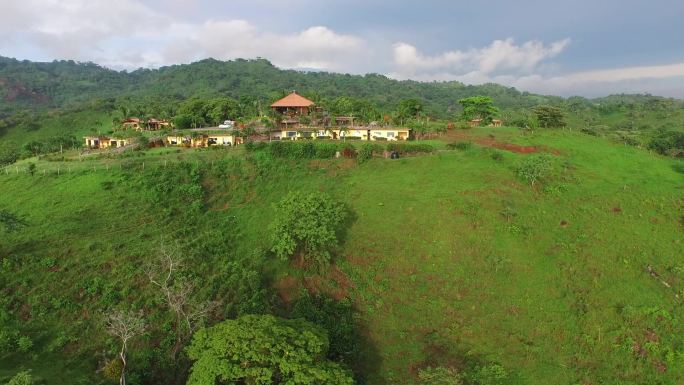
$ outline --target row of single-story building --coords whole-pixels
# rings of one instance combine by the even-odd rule
[[[132,143],[132,138],[113,138],[106,136],[85,136],[85,147],[93,149],[102,149],[122,147],[126,146]]]
[[[297,130],[289,130],[285,129],[271,132],[271,138],[278,140],[318,139],[330,139],[334,140],[351,139],[374,141],[404,141],[410,139],[411,130],[407,128],[369,127],[353,127],[345,129],[339,128],[322,129],[310,128],[301,128]]]
[[[392,141],[404,141],[410,138],[411,130],[407,128],[380,128],[357,127],[346,129],[308,129],[272,131],[270,140],[323,140],[327,139],[338,140]],[[183,133],[172,133],[165,137],[164,144],[170,146],[199,147],[224,146],[235,146],[243,143],[245,139],[229,131],[221,131],[217,132],[203,133],[190,135]],[[133,143],[133,138],[114,138],[106,136],[84,136],[85,146],[92,149],[102,149],[122,147]]]

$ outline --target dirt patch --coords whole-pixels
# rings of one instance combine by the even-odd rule
[[[522,146],[509,143],[495,143],[490,146],[492,147],[516,153],[524,154],[528,154],[535,153],[539,152],[539,148],[535,146]]]
[[[358,266],[366,266],[370,265],[370,259],[366,257],[364,257],[353,255],[348,255],[347,257],[346,255],[346,260],[352,264]]]
[[[622,209],[619,207],[613,207],[612,209],[613,213],[618,214],[622,213]]]
[[[297,278],[291,276],[287,276],[278,281],[274,286],[279,296],[284,303],[288,306],[298,295],[300,286],[299,282]]]
[[[484,147],[496,148],[498,149],[521,154],[531,154],[541,152],[550,153],[557,156],[561,154],[560,151],[544,146],[523,146],[511,143],[503,142],[497,140],[495,135],[491,134],[486,137],[481,137],[470,135],[464,132],[453,132],[455,133],[450,133],[444,136],[444,139],[451,140],[470,141]]]
[[[31,307],[28,303],[24,303],[21,307],[19,311],[20,318],[24,321],[28,321],[31,317]]]
[[[569,225],[569,222],[565,220],[563,220],[560,222],[560,226],[565,228],[566,227]]]

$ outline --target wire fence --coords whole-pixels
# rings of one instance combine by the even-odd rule
[[[218,160],[214,159],[194,159],[190,160],[169,159],[165,160],[142,160],[108,161],[70,162],[50,162],[14,164],[0,168],[0,178],[16,176],[61,176],[90,173],[96,173],[119,172],[124,171],[145,173],[143,172],[168,167],[181,162],[192,164],[197,168],[213,168],[217,164]]]

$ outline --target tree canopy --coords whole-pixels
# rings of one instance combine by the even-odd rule
[[[269,315],[247,315],[234,320],[227,320],[209,328],[201,329],[195,334],[187,352],[193,363],[188,385],[242,384],[341,385],[350,385],[354,383],[351,373],[340,365],[325,359],[329,344],[327,336],[323,330],[308,322],[301,320],[288,320]]]
[[[463,119],[469,121],[473,119],[481,119],[480,125],[487,125],[491,123],[493,119],[499,113],[499,109],[494,106],[493,98],[486,96],[474,96],[472,97],[464,98],[459,100],[458,103],[463,107],[462,116]]]
[[[331,250],[339,244],[338,234],[346,217],[346,212],[343,205],[335,201],[328,194],[321,192],[302,193],[298,192],[289,192],[276,208],[276,217],[271,227],[273,245],[272,250],[279,257],[285,259],[298,253],[306,262],[310,262],[320,267],[327,265],[331,257]]]
[[[563,112],[560,108],[551,106],[546,106],[538,106],[533,109],[539,123],[539,126],[545,128],[557,128],[564,127],[566,124],[564,120],[564,116]]]

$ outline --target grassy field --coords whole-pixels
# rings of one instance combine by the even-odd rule
[[[245,278],[229,265],[249,266],[269,286],[281,307],[302,287],[352,299],[359,312],[359,326],[365,336],[366,376],[368,384],[412,384],[420,367],[442,365],[464,369],[500,363],[508,372],[507,384],[677,384],[684,375],[684,331],[681,299],[684,294],[684,166],[678,161],[575,132],[543,131],[524,136],[514,129],[479,129],[447,134],[435,143],[440,150],[432,155],[370,161],[360,165],[349,159],[310,161],[270,160],[235,149],[214,151],[152,150],[143,155],[68,161],[29,160],[37,164],[37,175],[0,173],[0,206],[23,216],[29,226],[0,238],[2,305],[19,330],[35,342],[27,353],[0,354],[0,380],[25,367],[57,383],[108,383],[95,371],[105,352],[115,351],[114,343],[103,334],[97,314],[121,302],[146,309],[151,322],[168,322],[157,309],[154,293],[141,276],[140,265],[152,256],[162,237],[179,241],[189,256],[189,274],[201,282],[200,293],[227,299],[221,317],[249,311],[236,309],[247,295],[233,287]],[[346,204],[354,214],[335,267],[324,276],[303,272],[256,251],[270,248],[265,232],[272,218],[274,203],[290,190],[324,190]],[[534,146],[552,154],[554,174],[534,187],[517,177],[516,168],[526,158],[538,156],[491,148],[500,143]],[[199,179],[167,179],[174,167],[195,169]],[[470,141],[475,144],[465,150],[446,150],[445,143]],[[201,186],[199,210],[193,211],[197,198],[179,187]],[[142,346],[164,346],[151,335],[138,342]],[[54,170],[72,164],[69,174]],[[169,183],[168,197],[159,191]],[[138,361],[154,359],[140,354]]]

